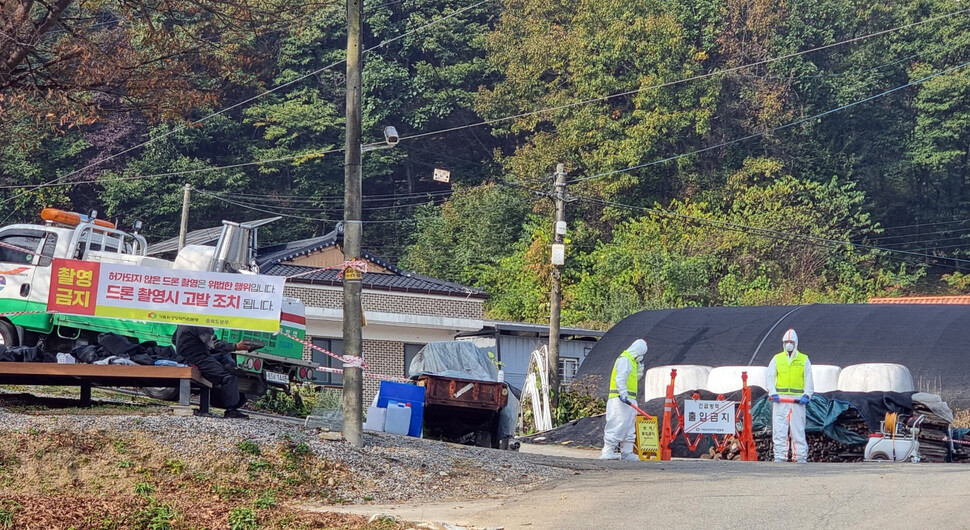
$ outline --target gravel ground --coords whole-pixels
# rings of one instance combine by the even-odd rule
[[[247,421],[205,417],[177,416],[155,410],[139,415],[100,414],[86,411],[82,414],[73,414],[70,410],[60,411],[19,413],[0,407],[0,431],[31,431],[101,432],[122,438],[128,433],[149,433],[159,445],[159,450],[178,455],[189,455],[201,452],[238,452],[237,443],[245,440],[268,446],[287,439],[297,443],[306,443],[317,458],[340,464],[350,478],[337,485],[335,490],[348,502],[390,503],[410,501],[429,502],[501,496],[534,488],[539,485],[572,474],[572,469],[541,455],[455,445],[437,441],[374,433],[365,433],[365,447],[358,449],[343,441],[327,440],[335,434],[272,419],[255,417]]]

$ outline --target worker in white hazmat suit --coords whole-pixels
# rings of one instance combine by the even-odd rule
[[[774,461],[779,462],[788,461],[788,438],[790,434],[793,448],[793,461],[801,463],[807,462],[808,450],[805,431],[806,407],[814,392],[812,369],[808,356],[798,351],[798,338],[794,329],[788,329],[783,338],[783,351],[775,355],[770,362],[767,371],[767,388],[772,404],[772,426],[774,449]],[[781,402],[781,396],[796,399],[795,403]]]
[[[610,390],[606,410],[606,421],[604,433],[604,444],[600,459],[613,460],[619,459],[633,461],[640,460],[633,452],[636,437],[635,430],[635,420],[636,412],[630,405],[635,404],[638,393],[638,383],[643,374],[643,359],[648,349],[646,341],[638,338],[625,350],[620,355],[615,362],[610,381]],[[615,452],[619,445],[620,453]]]

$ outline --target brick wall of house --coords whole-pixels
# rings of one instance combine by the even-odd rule
[[[401,377],[405,376],[404,363],[404,343],[396,341],[363,340],[363,354],[365,362],[369,365],[369,372],[377,374]],[[363,384],[363,399],[365,406],[369,406],[371,401],[379,388],[380,380],[372,377],[364,377]]]
[[[391,293],[364,291],[361,297],[364,311],[475,319],[481,319],[483,315],[483,300],[475,298],[460,299],[456,298],[409,295],[405,293]],[[306,307],[327,308],[342,308],[343,294],[341,288],[329,287],[296,286],[289,284],[284,287],[284,294],[301,300]]]

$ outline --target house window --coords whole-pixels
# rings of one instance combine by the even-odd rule
[[[319,338],[315,337],[311,340],[314,345],[327,350],[338,355],[343,355],[343,341],[339,339]],[[312,350],[312,361],[320,364],[320,366],[341,369],[343,368],[343,362],[317,350]],[[316,370],[314,380],[317,384],[326,385],[342,385],[342,374],[338,373],[330,373]]]
[[[575,358],[559,358],[559,373],[560,379],[563,384],[567,384],[571,382],[577,373],[579,365],[579,360]]]
[[[403,373],[406,377],[410,377],[409,369],[412,361],[417,355],[419,352],[425,345],[421,344],[404,344],[404,366]]]

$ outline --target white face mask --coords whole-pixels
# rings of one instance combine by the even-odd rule
[[[784,344],[784,348],[786,352],[790,353],[794,351],[795,347],[795,345],[794,344],[789,342]]]

